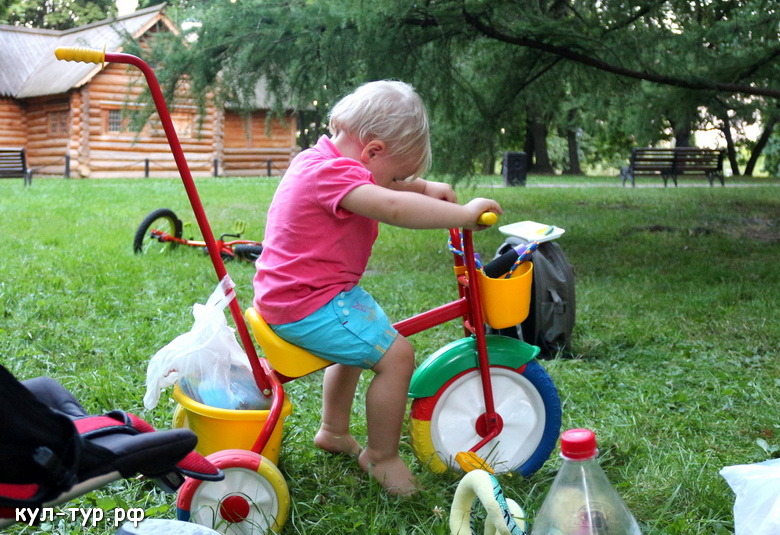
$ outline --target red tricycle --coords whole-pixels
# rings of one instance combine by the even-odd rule
[[[134,234],[133,245],[134,252],[138,254],[146,254],[152,252],[164,252],[180,245],[190,247],[200,248],[206,251],[206,242],[183,237],[184,233],[184,224],[177,216],[173,210],[166,208],[159,208],[145,216]],[[262,243],[257,241],[241,239],[246,226],[243,222],[237,222],[234,233],[224,233],[215,241],[221,256],[225,261],[236,259],[254,262],[262,252]]]
[[[457,296],[453,301],[394,324],[401,335],[408,336],[452,320],[462,321],[464,336],[435,351],[418,368],[412,378],[409,395],[412,399],[409,435],[416,455],[432,471],[485,469],[531,475],[548,459],[560,435],[561,405],[554,383],[536,358],[539,349],[514,338],[486,334],[486,323],[497,330],[520,323],[528,314],[533,264],[525,261],[507,277],[488,278],[488,264],[481,270],[476,259],[471,231],[450,230],[450,242],[454,255]],[[277,337],[254,308],[246,309],[246,322],[236,298],[228,305],[258,386],[271,403],[268,410],[228,410],[206,406],[187,397],[177,386],[173,394],[178,404],[173,425],[190,427],[199,437],[198,450],[226,474],[221,482],[188,480],[178,493],[178,517],[204,524],[226,533],[255,533],[278,532],[288,518],[290,495],[284,479],[276,465],[279,454],[283,420],[293,410],[282,384],[332,364]],[[144,73],[218,279],[229,278],[193,181],[153,70],[137,56],[88,49],[60,48],[56,52],[58,59],[99,63],[111,62],[135,65]],[[517,264],[518,252],[510,251],[489,266]],[[495,214],[483,214],[483,224],[495,224]],[[258,357],[251,334],[263,350],[264,357]]]

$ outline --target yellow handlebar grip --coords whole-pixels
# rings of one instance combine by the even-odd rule
[[[59,60],[72,61],[101,64],[105,63],[105,52],[101,50],[75,47],[58,47],[55,51],[55,55]]]
[[[493,212],[486,212],[482,213],[476,222],[481,225],[491,226],[496,224],[498,220],[497,214]]]

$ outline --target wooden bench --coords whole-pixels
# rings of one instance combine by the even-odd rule
[[[23,178],[25,186],[31,184],[32,180],[32,170],[27,167],[25,152],[25,148],[0,148],[0,178]]]
[[[666,187],[670,178],[676,187],[678,175],[706,175],[711,187],[717,178],[723,186],[725,183],[723,171],[723,151],[719,150],[690,147],[682,147],[678,148],[633,148],[629,166],[621,168],[620,175],[624,187],[628,179],[634,187],[636,176],[661,176]]]

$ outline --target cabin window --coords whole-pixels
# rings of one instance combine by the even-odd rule
[[[53,111],[48,113],[48,126],[49,134],[54,136],[67,135],[68,133],[68,110],[60,110],[58,111]]]
[[[117,133],[122,132],[123,128],[123,119],[121,110],[117,109],[108,110],[108,115],[107,128],[108,132]]]

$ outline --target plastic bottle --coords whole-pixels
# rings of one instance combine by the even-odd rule
[[[561,452],[563,463],[533,524],[531,535],[642,535],[638,524],[608,479],[598,462],[597,457],[598,452],[595,434],[588,429],[570,429],[561,435]]]

